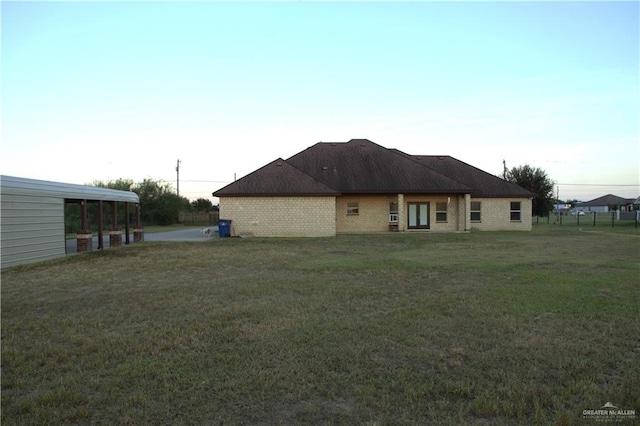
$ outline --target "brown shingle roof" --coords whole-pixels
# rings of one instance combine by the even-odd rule
[[[438,156],[429,155],[425,156],[412,156],[415,160],[428,167],[452,178],[472,188],[471,197],[531,197],[535,195],[529,191],[517,185],[490,174],[468,164],[449,156]]]
[[[585,202],[577,204],[577,206],[585,207],[594,206],[619,206],[631,204],[636,200],[632,199],[627,199],[617,196],[610,194]]]
[[[320,142],[285,160],[279,159],[213,193],[214,196],[268,196],[361,194],[434,193],[461,194],[470,193],[474,196],[501,197],[529,197],[534,195],[522,188],[448,156],[413,156],[394,149],[387,149],[366,139],[354,139],[345,143]]]
[[[214,196],[244,196],[248,195],[259,196],[290,196],[294,195],[298,196],[305,195],[313,196],[322,195],[339,195],[336,191],[315,180],[310,176],[297,169],[280,158],[228,185],[213,193]]]
[[[469,187],[438,172],[412,161],[394,150],[390,150],[365,139],[354,139],[346,143],[318,143],[286,160],[288,163],[312,176],[317,180],[343,193],[466,193],[470,191]]]

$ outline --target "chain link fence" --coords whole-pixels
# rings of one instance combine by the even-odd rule
[[[552,225],[591,227],[600,227],[605,226],[612,227],[621,226],[628,227],[632,226],[637,229],[640,221],[640,211],[625,212],[617,211],[603,213],[593,212],[574,212],[570,214],[565,214],[551,213],[545,217],[533,216],[533,225],[545,224]]]

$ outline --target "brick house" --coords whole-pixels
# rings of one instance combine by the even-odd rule
[[[213,193],[220,201],[220,217],[232,220],[231,235],[276,236],[331,236],[342,233],[493,230],[531,230],[532,206],[533,193],[449,156],[410,155],[395,149],[388,149],[365,139],[354,139],[345,143],[318,143],[286,160],[280,158]]]
[[[610,194],[606,195],[589,201],[576,204],[575,209],[578,211],[588,212],[605,213],[613,211],[619,211],[624,212],[633,211],[633,206],[636,201],[635,199],[627,199]]]

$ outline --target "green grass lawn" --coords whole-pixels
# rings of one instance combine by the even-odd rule
[[[2,424],[405,424],[583,424],[582,410],[601,408],[607,401],[622,409],[640,411],[640,232],[630,228],[625,232],[539,225],[532,232],[451,234],[405,233],[342,236],[318,239],[216,239],[195,243],[142,243],[2,271]]]

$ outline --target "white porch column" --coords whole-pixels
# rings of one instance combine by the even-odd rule
[[[468,231],[471,229],[470,212],[471,195],[467,193],[467,194],[464,195],[464,222],[463,220],[464,226],[464,231]]]
[[[404,202],[404,195],[402,194],[398,194],[398,201],[397,199],[398,207],[398,231],[401,232],[405,231],[406,223],[405,211]]]

